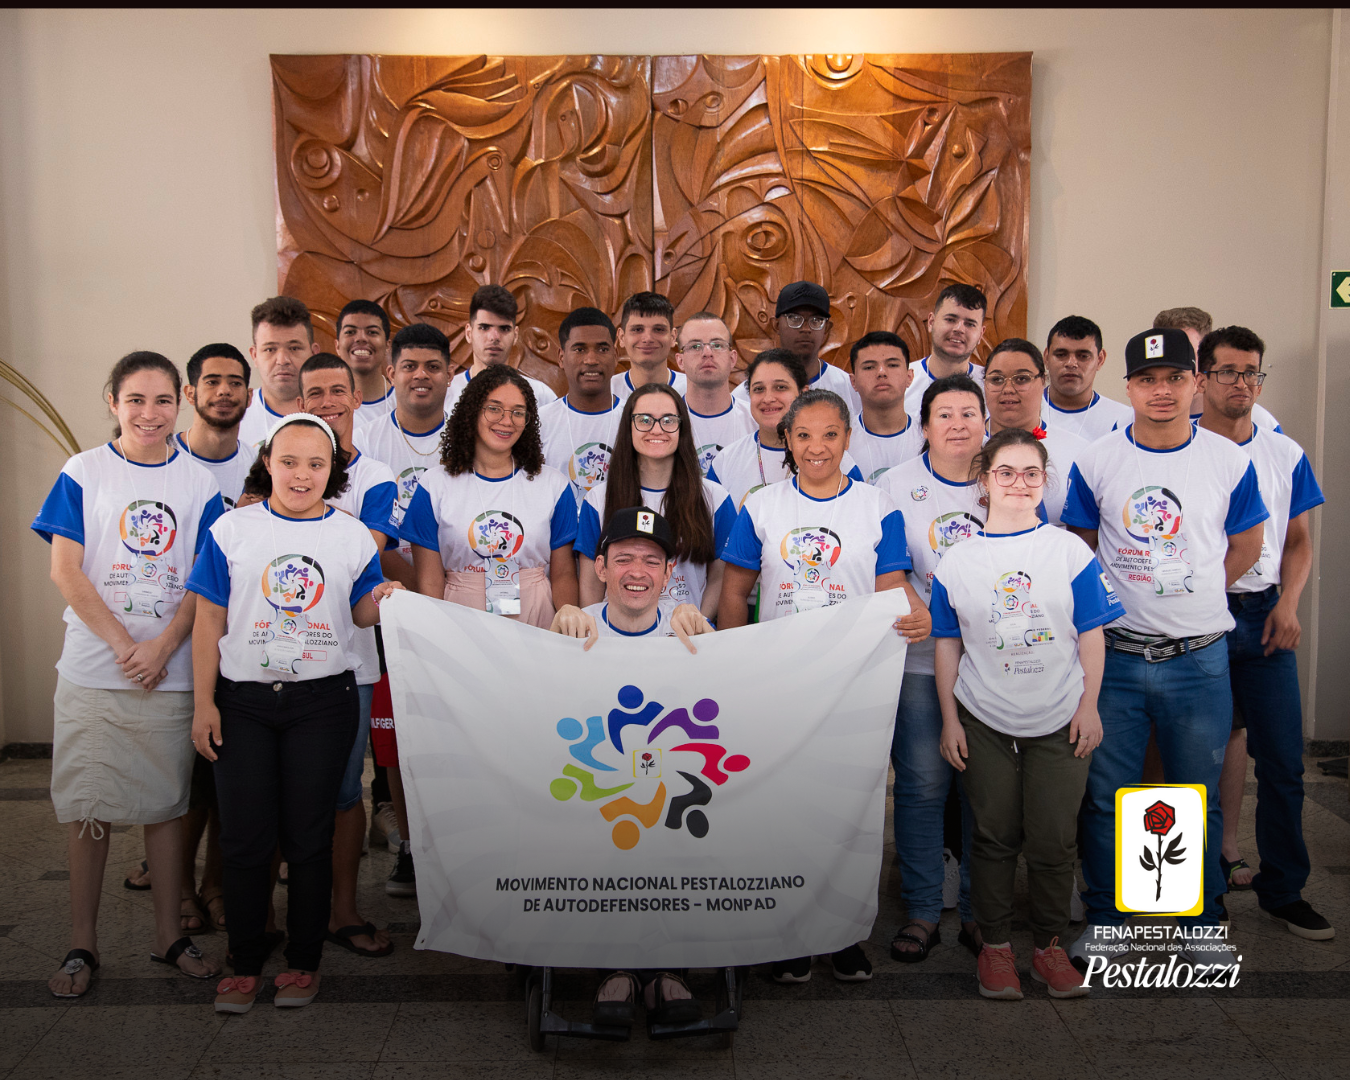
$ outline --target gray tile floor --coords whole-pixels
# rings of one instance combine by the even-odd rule
[[[122,877],[142,857],[140,830],[114,829],[100,922],[103,965],[91,996],[73,1004],[53,1000],[44,985],[68,948],[65,838],[46,797],[50,763],[18,760],[0,764],[0,1079],[97,1078],[428,1080],[438,1077],[509,1080],[640,1075],[654,1078],[918,1080],[937,1078],[1181,1080],[1350,1077],[1350,809],[1344,780],[1329,781],[1309,760],[1305,827],[1314,868],[1305,894],[1343,933],[1329,944],[1301,941],[1261,914],[1250,891],[1229,895],[1233,940],[1245,958],[1238,988],[1211,992],[1121,992],[1056,1003],[1024,975],[1024,1002],[986,1002],[975,993],[974,960],[957,945],[955,912],[944,915],[943,943],[923,965],[901,965],[888,958],[888,940],[901,921],[898,880],[889,856],[879,892],[879,916],[867,948],[877,975],[870,984],[838,985],[822,961],[807,986],[779,987],[755,970],[747,989],[744,1021],[731,1049],[715,1037],[652,1044],[640,1032],[626,1045],[550,1039],[543,1054],[529,1051],[518,983],[496,963],[411,949],[418,918],[415,902],[387,898],[382,890],[393,856],[376,849],[363,864],[361,899],[364,915],[392,928],[397,951],[385,960],[366,960],[332,948],[324,954],[325,989],[314,1006],[291,1012],[260,1006],[244,1017],[221,1018],[210,1009],[211,989],[147,961],[151,922],[149,894],[123,890]],[[1254,857],[1254,784],[1249,784],[1240,827],[1245,853]],[[1013,943],[1025,970],[1031,947],[1029,931],[1015,928]],[[222,934],[197,939],[210,953],[224,953]]]

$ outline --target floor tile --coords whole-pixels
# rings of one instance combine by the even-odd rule
[[[553,1053],[545,1052],[528,1061],[509,1062],[493,1061],[456,1062],[452,1064],[437,1062],[382,1062],[374,1065],[371,1080],[470,1080],[550,1080],[554,1075]]]
[[[522,1003],[439,1002],[435,1003],[407,1003],[400,1006],[379,1059],[382,1063],[419,1061],[436,1062],[522,1061],[535,1057],[528,1045],[525,1011]]]
[[[100,1065],[96,1074],[88,1074],[100,1080],[189,1080],[192,1068],[191,1064],[156,1061],[152,1071],[147,1070],[146,1064],[120,1065]],[[9,1074],[4,1080],[72,1080],[74,1070],[70,1064],[29,1065],[26,1061]]]
[[[59,1021],[64,1010],[58,1009],[2,1009],[0,1013],[0,1077],[16,1066],[54,1025]]]
[[[65,1069],[68,1075],[81,1072],[103,1076],[107,1070],[133,1063],[158,1062],[167,1066],[194,1065],[224,1023],[208,1006],[102,1006],[84,1004],[66,1008],[59,1021],[46,1032],[23,1061],[24,1068],[52,1067]]]
[[[321,999],[310,1006],[294,1009],[278,1009],[268,1000],[257,1003],[249,1013],[231,1017],[208,1047],[201,1064],[260,1063],[291,1061],[318,1063],[345,1062],[375,1062],[379,1057],[399,1006],[394,1004],[324,1004]],[[203,1011],[209,1011],[210,1005],[202,1005]],[[264,992],[270,1000],[270,989]]]
[[[355,1062],[287,1062],[281,1063],[249,1063],[247,1070],[248,1080],[369,1080],[375,1063],[367,1061]],[[189,1075],[189,1080],[241,1080],[241,1070],[237,1064],[208,1063],[197,1066]]]
[[[1084,1080],[1098,1076],[1048,1000],[1029,998],[1016,1002],[986,1001],[976,994],[971,1001],[935,1001],[896,1000],[890,1003],[916,1074],[924,1080],[963,1080],[970,1077],[996,1077],[1000,1080]]]
[[[1218,1003],[1228,1018],[1288,1080],[1327,1080],[1350,1073],[1350,1004],[1345,1001],[1226,999]]]
[[[735,1051],[737,1062],[752,1058],[762,1062],[796,1060],[802,1057],[826,1056],[853,1061],[876,1060],[885,1063],[894,1058],[903,1058],[905,1051],[895,1019],[887,1003],[883,1001],[858,1000],[854,1001],[756,1001],[746,1004],[746,1015],[736,1036]]]

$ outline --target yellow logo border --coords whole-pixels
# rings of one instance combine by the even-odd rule
[[[1204,863],[1208,845],[1207,794],[1206,786],[1202,784],[1140,784],[1117,789],[1115,800],[1115,834],[1116,862],[1115,870],[1116,892],[1115,901],[1118,912],[1137,914],[1159,917],[1193,916],[1202,914],[1205,904]],[[1204,847],[1202,851],[1202,869],[1198,899],[1195,905],[1187,910],[1165,912],[1128,908],[1123,899],[1123,871],[1124,857],[1123,844],[1122,803],[1125,796],[1136,791],[1174,789],[1193,789],[1200,795],[1204,828]]]

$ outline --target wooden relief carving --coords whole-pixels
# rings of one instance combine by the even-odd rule
[[[918,358],[928,351],[923,319],[945,283],[976,283],[989,295],[991,321],[980,356],[999,338],[1026,333],[1030,126],[1030,54],[777,56],[773,57],[481,57],[273,56],[280,290],[310,304],[321,340],[330,346],[337,311],[355,296],[380,301],[397,327],[420,319],[440,325],[454,340],[456,367],[470,362],[462,334],[470,295],[481,283],[500,282],[522,301],[520,368],[562,390],[555,331],[565,312],[585,302],[616,315],[627,294],[652,287],[670,296],[680,317],[707,308],[725,316],[744,359],[773,343],[768,322],[780,286],[802,277],[819,281],[832,296],[834,327],[824,355],[846,365],[846,345],[871,329],[897,329]]]

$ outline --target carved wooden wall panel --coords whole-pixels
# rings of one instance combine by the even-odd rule
[[[479,57],[273,56],[280,289],[309,303],[325,345],[340,306],[358,295],[384,304],[396,326],[421,319],[438,324],[456,340],[456,365],[470,360],[461,336],[470,294],[491,280],[508,285],[522,302],[521,368],[560,388],[555,330],[567,310],[586,302],[616,314],[626,294],[652,286],[670,296],[681,317],[706,308],[724,315],[745,358],[772,343],[768,323],[779,287],[800,277],[820,281],[832,296],[834,326],[825,356],[847,364],[846,345],[871,329],[895,329],[908,339],[916,358],[928,350],[923,320],[941,287],[955,281],[977,284],[989,295],[991,320],[980,355],[1003,336],[1025,335],[1030,143],[1030,54],[693,57]]]

